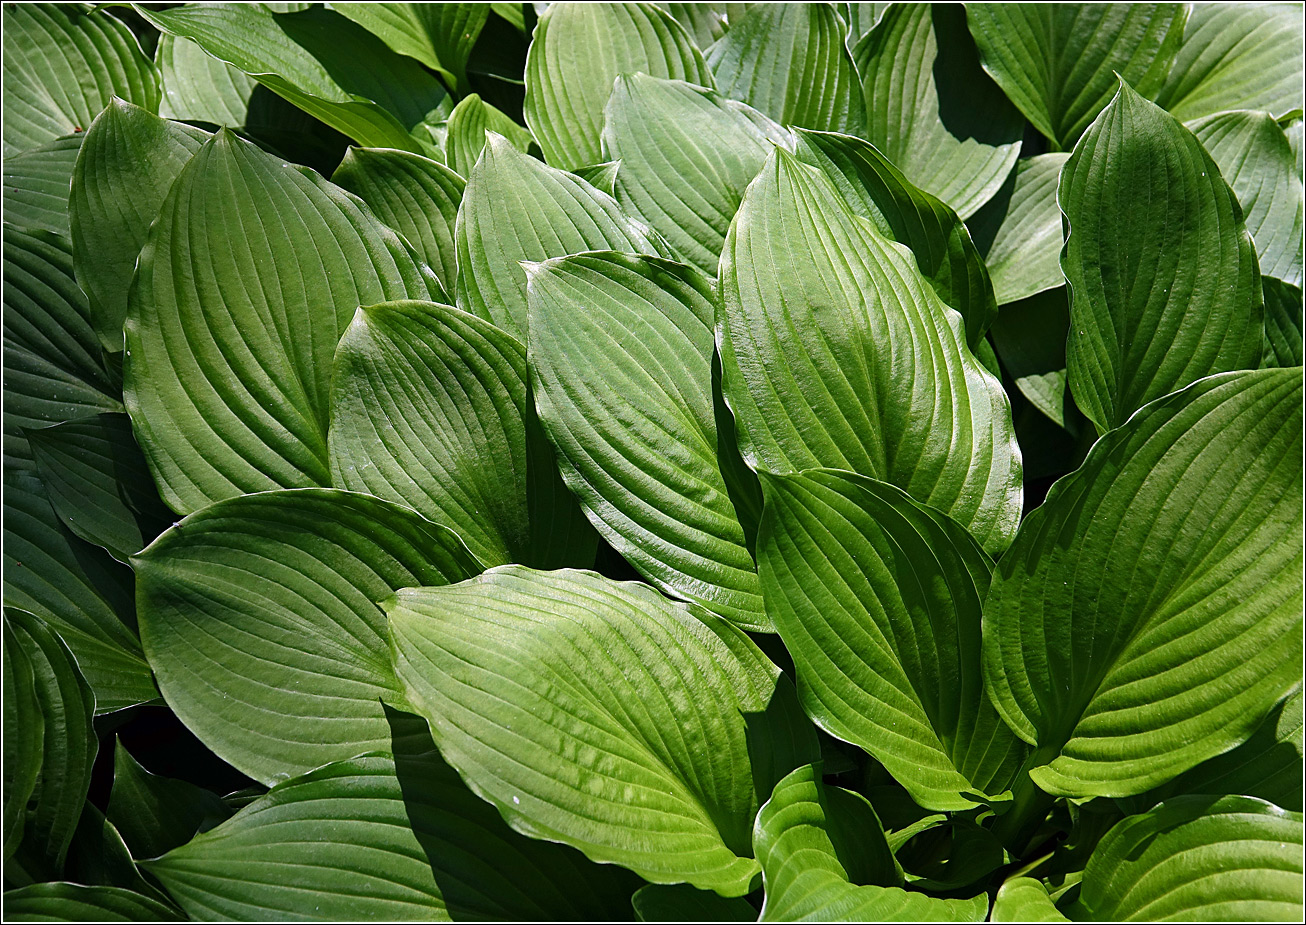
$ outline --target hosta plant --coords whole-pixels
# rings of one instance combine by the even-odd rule
[[[1292,920],[1303,913],[1302,8],[1300,4],[615,4],[196,3],[4,6],[4,917],[15,920]]]

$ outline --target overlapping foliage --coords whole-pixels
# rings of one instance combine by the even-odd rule
[[[1303,914],[1302,4],[189,4],[4,7],[4,915],[15,920],[342,919],[940,920],[1295,920]],[[154,722],[186,728],[196,758],[177,764],[137,733]]]

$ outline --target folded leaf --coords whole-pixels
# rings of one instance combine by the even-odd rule
[[[109,886],[87,886],[64,882],[34,884],[6,893],[4,901],[6,918],[18,922],[58,921],[63,922],[113,922],[174,921],[182,919],[175,910],[151,898],[124,888]]]
[[[6,11],[4,27],[3,107],[5,111],[3,143],[5,158],[75,132],[85,131],[96,116],[115,96],[156,112],[160,101],[159,75],[152,62],[144,56],[130,29],[103,9],[87,13],[81,8],[48,4],[16,6]]]
[[[570,170],[602,161],[601,140],[604,107],[618,75],[640,73],[714,87],[712,75],[693,39],[677,21],[651,3],[567,3],[552,3],[539,20],[533,35],[526,64],[524,117],[550,165]]]
[[[1004,306],[1065,284],[1059,259],[1063,243],[1062,218],[1056,199],[1060,171],[1069,155],[1052,152],[1019,161],[1004,187],[969,220],[968,226],[988,267],[998,304]]]
[[[348,3],[332,2],[331,8],[358,23],[381,39],[395,52],[415,59],[443,75],[452,89],[459,90],[466,81],[465,67],[469,56],[491,12],[487,3]]]
[[[105,817],[118,829],[134,858],[145,859],[156,857],[190,841],[197,833],[211,828],[232,815],[232,811],[217,794],[185,781],[152,774],[135,761],[119,739],[115,745],[113,782]]]
[[[530,351],[537,409],[550,439],[558,449],[563,475],[598,532],[650,582],[671,594],[695,602],[747,629],[772,629],[763,608],[755,567],[717,460],[718,437],[711,392],[715,295],[711,279],[685,266],[653,258],[598,253],[556,259],[532,265],[527,274],[532,333]]]
[[[1302,912],[1302,816],[1249,797],[1231,796],[1214,799],[1207,797],[1180,798],[1119,822],[1098,844],[1084,872],[1080,895],[1071,912],[1077,917],[1100,921],[1298,921]]]
[[[3,207],[6,223],[29,229],[55,232],[66,237],[69,233],[68,202],[72,171],[84,135],[75,133],[52,141],[14,156],[6,156],[3,161]]]
[[[140,258],[126,326],[125,399],[139,439],[166,502],[182,514],[248,491],[331,484],[327,458],[328,396],[332,357],[339,339],[359,305],[399,298],[429,298],[440,286],[395,234],[384,227],[355,199],[307,170],[297,169],[223,130],[206,143],[185,167],[169,193]]]
[[[1148,98],[1154,97],[1165,80],[1183,38],[1188,9],[1182,4],[1015,4],[975,3],[966,5],[967,20],[985,68],[1011,100],[1041,133],[1048,137],[1059,150],[1069,150],[1115,94],[1120,79]]]
[[[643,74],[618,76],[604,112],[603,146],[607,156],[621,163],[616,175],[615,196],[627,210],[648,220],[670,243],[680,259],[715,278],[727,230],[748,185],[757,174],[773,146],[792,148],[792,134],[755,110],[710,90],[680,81],[664,80]]]
[[[1301,9],[1295,3],[1194,3],[1182,44],[1156,101],[1183,122],[1228,110],[1244,109],[1270,111],[1277,119],[1303,107],[1305,98],[1300,78],[1303,68],[1303,45],[1306,35]]]
[[[739,629],[699,608],[670,602],[645,585],[614,582],[584,571],[538,572],[513,566],[492,569],[474,580],[443,588],[408,588],[387,601],[396,670],[413,703],[427,719],[439,750],[478,794],[491,801],[514,828],[533,837],[573,845],[595,861],[620,864],[656,883],[684,882],[731,897],[749,893],[759,868],[751,856],[749,830],[758,806],[743,713],[763,713],[776,690],[778,671]]]
[[[1234,195],[1197,139],[1172,117],[1122,83],[1116,98],[1084,135],[1061,171],[1058,201],[1069,228],[1061,263],[1071,292],[1071,325],[1067,348],[1069,385],[1079,406],[1101,431],[1120,425],[1141,406],[1211,373],[1256,367],[1263,347],[1262,297],[1255,253]]]
[[[458,257],[457,306],[490,322],[524,341],[527,328],[526,272],[519,264],[587,251],[609,249],[639,253],[661,253],[646,227],[623,214],[616,201],[576,176],[548,166],[514,148],[507,139],[489,133],[484,151],[472,172],[459,212],[455,238]]]
[[[11,610],[6,607],[3,618],[3,692],[4,700],[3,725],[3,855],[6,865],[21,843],[28,802],[40,778],[44,749],[44,717],[36,689],[32,663],[9,617]]]
[[[324,489],[256,493],[220,502],[183,520],[134,558],[143,646],[170,707],[209,748],[240,770],[265,784],[390,743],[383,703],[403,705],[403,696],[389,664],[384,616],[374,603],[401,586],[462,580],[480,570],[456,535],[406,509],[367,495]]]
[[[1038,880],[1022,876],[1007,880],[1000,888],[995,899],[990,920],[994,922],[1044,922],[1061,923],[1071,921],[1058,910],[1049,895],[1046,886]]]
[[[844,43],[844,26],[833,6],[827,3],[758,4],[730,25],[729,31],[707,51],[705,58],[723,95],[748,104],[781,124],[861,136],[865,131],[865,118],[859,80]]]
[[[849,830],[878,828],[878,821],[868,803],[859,795],[823,785],[819,771],[809,764],[794,771],[778,784],[770,800],[760,809],[753,834],[754,847],[762,867],[766,893],[761,921],[910,921],[983,922],[988,911],[988,899],[983,893],[971,899],[943,899],[852,878],[850,871],[865,862],[846,842]],[[885,846],[886,863],[893,863]]]
[[[1042,506],[1027,517],[1013,546],[1000,561],[984,609],[985,679],[996,706],[1018,735],[1037,747],[1030,776],[1047,792],[1078,798],[1139,794],[1244,741],[1301,678],[1300,652],[1292,642],[1302,625],[1301,534],[1302,375],[1298,369],[1215,375],[1143,408],[1124,426],[1099,439],[1078,471],[1055,485]]]
[[[1002,550],[1014,534],[1020,511],[1020,464],[1005,394],[967,349],[960,316],[943,304],[921,277],[909,250],[880,236],[870,222],[852,213],[826,175],[777,149],[750,188],[730,230],[721,264],[722,313],[718,325],[725,397],[734,412],[745,459],[754,467],[781,473],[824,467],[846,469],[896,484],[918,499],[947,513],[972,532],[991,553]]]
[[[486,143],[487,132],[494,132],[504,137],[520,151],[528,152],[534,140],[530,132],[515,123],[511,118],[484,101],[476,94],[471,94],[458,103],[449,118],[446,139],[446,153],[448,166],[463,177],[469,176]]]
[[[969,217],[1000,188],[1019,156],[1024,120],[983,70],[966,25],[964,12],[954,5],[900,4],[890,7],[853,49],[853,58],[862,81],[868,124],[867,139],[916,185],[944,201],[963,218]]]

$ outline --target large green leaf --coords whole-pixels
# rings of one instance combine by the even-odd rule
[[[493,808],[472,794],[433,750],[423,754],[367,755],[334,763],[277,785],[230,820],[143,867],[158,878],[187,913],[199,920],[430,920],[471,919],[542,920],[613,920],[628,914],[633,879],[612,868],[597,868],[567,847],[528,839],[510,830]]]
[[[330,7],[359,24],[380,38],[395,52],[415,59],[440,73],[448,82],[451,88],[460,91],[467,80],[465,70],[468,58],[491,12],[487,3],[348,3],[332,2]]]
[[[360,197],[381,221],[401,234],[439,278],[446,292],[453,292],[457,271],[454,235],[456,220],[466,181],[447,167],[423,156],[400,150],[351,147],[332,177],[332,182]]]
[[[319,7],[277,14],[263,4],[194,3],[163,10],[137,6],[138,12],[162,32],[197,43],[206,53],[240,70],[300,108],[363,145],[423,151],[417,140],[409,134],[421,122],[446,116],[452,105],[442,84],[416,61],[392,51],[378,38],[336,12]]]
[[[11,611],[6,607],[3,617],[3,844],[3,855],[6,865],[21,842],[28,802],[39,780],[44,751],[44,717],[36,689],[32,663],[9,617]]]
[[[998,795],[1012,783],[1026,748],[1003,723],[983,692],[980,645],[981,606],[993,565],[972,538],[954,521],[915,502],[894,486],[835,470],[808,470],[799,476],[762,476],[766,504],[758,536],[758,567],[768,611],[795,661],[800,694],[806,710],[825,730],[872,753],[921,806],[938,810],[968,809],[984,794]]]
[[[903,3],[891,6],[852,51],[862,81],[868,124],[867,139],[919,187],[943,200],[963,218],[970,216],[999,189],[1019,156],[1023,126],[1022,118],[980,66],[974,43],[967,31],[964,12],[956,5]]]
[[[36,883],[4,894],[5,918],[18,922],[115,922],[174,921],[182,918],[173,909],[151,898],[124,888],[108,886],[88,886],[65,882]]]
[[[4,222],[31,230],[45,230],[67,236],[69,232],[68,203],[73,166],[84,136],[80,134],[71,134],[16,155],[3,158],[3,208]]]
[[[654,254],[661,253],[646,226],[625,216],[615,200],[576,176],[548,166],[516,149],[508,140],[496,134],[488,134],[486,147],[471,174],[459,211],[455,238],[458,257],[457,306],[494,324],[524,341],[527,329],[527,280],[521,263],[601,249]]]
[[[183,520],[134,558],[142,642],[166,700],[183,722],[215,753],[254,778],[267,783],[388,744],[390,735],[382,703],[403,705],[403,697],[389,664],[384,617],[374,602],[407,585],[460,580],[480,570],[458,538],[446,528],[431,524],[410,510],[367,495],[325,489],[257,493],[220,502]]]
[[[106,413],[27,432],[39,473],[55,510],[69,530],[81,538],[107,549],[117,560],[124,562],[172,523],[172,515],[159,498],[141,451],[134,441],[128,416],[120,413]]]
[[[615,195],[624,207],[648,220],[670,243],[681,260],[715,277],[727,230],[748,185],[761,168],[772,146],[792,147],[792,134],[750,107],[693,84],[636,74],[618,76],[604,114],[603,143],[605,155],[621,162],[616,174]]]
[[[115,746],[113,783],[105,816],[120,832],[133,857],[141,859],[153,858],[190,841],[196,833],[211,828],[232,815],[232,809],[216,794],[185,781],[152,774],[137,762],[118,739]]]
[[[685,882],[732,897],[748,893],[759,869],[751,854],[749,830],[758,806],[744,713],[763,714],[776,691],[778,671],[740,629],[694,606],[672,603],[644,584],[614,582],[585,571],[538,572],[511,565],[493,569],[478,578],[443,588],[408,588],[386,602],[397,672],[412,702],[427,719],[439,750],[478,794],[492,802],[513,827],[531,836],[573,845],[595,861],[621,864],[653,882]]]
[[[1060,172],[1069,154],[1052,153],[1021,160],[1001,190],[966,223],[986,262],[999,305],[1007,305],[1065,284],[1059,260],[1063,242],[1062,218],[1056,197]]]
[[[1008,879],[1000,888],[995,898],[990,921],[1019,923],[1038,922],[1064,923],[1071,921],[1058,910],[1051,898],[1045,885],[1039,880],[1024,876]]]
[[[1262,297],[1256,256],[1236,199],[1200,142],[1171,116],[1122,83],[1115,99],[1083,136],[1061,171],[1058,201],[1069,228],[1061,263],[1071,292],[1071,327],[1067,347],[1069,385],[1080,408],[1102,431],[1120,425],[1142,405],[1212,373],[1257,366],[1263,345]]]
[[[86,800],[98,743],[92,723],[96,705],[95,697],[67,644],[48,625],[32,614],[10,609],[5,616],[31,665],[36,697],[43,719],[43,752],[39,777],[28,812],[26,828],[19,850],[25,870],[39,870],[49,879],[56,879],[63,871],[63,864]]]
[[[1115,94],[1119,78],[1124,80],[1149,99],[1160,90],[1182,41],[1189,10],[1182,4],[1139,3],[1123,4],[1020,4],[974,3],[966,5],[968,23],[985,68],[1032,124],[1061,150],[1069,150]]]
[[[166,119],[198,121],[232,128],[241,127],[247,122],[252,98],[260,84],[242,71],[210,55],[192,40],[164,33],[159,36],[155,59],[160,71],[163,94],[158,113]]]
[[[825,170],[855,212],[871,220],[883,236],[909,246],[920,270],[942,300],[962,314],[971,348],[976,348],[996,315],[997,305],[987,269],[965,225],[948,205],[913,184],[870,143],[844,135],[799,131],[798,157]]]
[[[1101,921],[1299,921],[1303,911],[1302,816],[1246,796],[1179,798],[1119,822],[1099,843],[1085,869],[1079,899],[1071,909],[1073,917]]]
[[[995,704],[1018,735],[1037,747],[1030,776],[1050,793],[1077,797],[1126,796],[1150,789],[1245,740],[1301,678],[1300,651],[1293,642],[1302,627],[1301,533],[1302,374],[1296,369],[1214,375],[1146,407],[1098,441],[1079,470],[1054,486],[1045,503],[1025,520],[1013,546],[1000,561],[984,609],[985,676]]]
[[[698,603],[745,628],[771,630],[770,621],[763,612],[755,567],[717,460],[718,437],[712,397],[713,329],[716,297],[711,279],[685,266],[654,258],[607,253],[553,259],[529,268],[530,352],[537,408],[548,435],[558,450],[562,473],[598,532],[650,582],[673,595]]]
[[[66,238],[47,231],[27,231],[6,224],[3,230],[4,452],[6,469],[33,464],[24,431],[105,411],[122,411],[119,392],[105,368],[100,346],[92,327],[87,298],[75,282],[71,247]]]
[[[1296,3],[1243,3],[1224,2],[1194,4],[1181,47],[1156,101],[1184,122],[1226,110],[1244,109],[1269,111],[1278,119],[1303,108],[1306,97],[1302,89],[1303,43],[1306,37],[1301,6]]]
[[[1277,278],[1300,288],[1303,280],[1303,183],[1295,168],[1295,156],[1284,132],[1267,112],[1233,111],[1198,120],[1189,126],[1215,162],[1240,203],[1247,228],[1255,243],[1260,271],[1263,276]]]
[[[894,483],[922,501],[944,511],[972,531],[990,553],[1006,547],[1015,531],[1021,507],[1021,468],[1006,396],[966,347],[961,317],[942,303],[920,275],[909,250],[880,236],[871,222],[853,213],[824,173],[777,149],[749,190],[729,232],[721,267],[722,312],[718,324],[725,396],[734,412],[745,459],[753,466],[781,473],[824,467],[845,469]]]
[[[693,39],[674,18],[650,3],[592,3],[568,2],[551,4],[535,28],[526,65],[525,119],[550,165],[570,170],[602,161],[601,142],[604,109],[619,74],[642,72],[658,78],[680,79],[708,87],[714,86],[712,75]]]
[[[529,132],[499,110],[484,101],[476,94],[470,94],[455,107],[448,121],[445,147],[449,167],[462,176],[469,176],[486,143],[487,132],[494,132],[504,137],[520,151],[528,152],[534,140]]]
[[[107,351],[120,352],[123,348],[123,323],[128,311],[128,288],[150,226],[178,174],[209,136],[196,128],[165,120],[137,106],[115,99],[91,124],[82,145],[72,177],[72,192],[68,202],[76,277],[90,300],[92,321],[99,339]]]
[[[332,357],[340,336],[359,306],[395,298],[438,298],[439,283],[395,234],[378,223],[360,202],[309,171],[296,168],[223,130],[206,143],[185,167],[172,188],[144,247],[130,298],[125,369],[126,402],[138,437],[167,504],[182,514],[246,491],[331,484],[327,457],[328,401]]]
[[[860,795],[823,785],[818,769],[810,765],[798,768],[781,781],[758,815],[753,834],[754,847],[762,867],[766,893],[761,921],[908,921],[983,922],[988,911],[988,897],[982,893],[972,899],[942,899],[872,882],[862,870],[866,863],[846,840],[857,814],[863,829],[879,826],[872,809]]]
[[[72,5],[24,4],[5,9],[3,37],[3,107],[5,112],[3,145],[5,157],[42,145],[69,134],[86,130],[96,115],[116,96],[157,112],[160,99],[159,76],[152,62],[144,56],[129,28],[104,10],[89,12]]]
[[[530,554],[526,433],[524,419],[527,396],[526,350],[520,343],[486,321],[451,307],[421,302],[392,302],[361,309],[338,347],[332,387],[331,464],[335,485],[408,505],[430,519],[453,528],[482,562],[493,565],[525,561]]]
[[[96,697],[96,709],[103,714],[158,697],[136,633],[131,571],[102,550],[85,542],[69,531],[52,507],[43,484],[31,473],[8,474],[4,487],[4,605],[32,612],[50,624],[72,650]]]
[[[710,47],[705,56],[721,94],[748,104],[781,124],[856,135],[865,133],[865,118],[860,83],[844,43],[844,26],[833,6],[827,3],[757,4],[731,26],[726,35]]]
[[[1265,300],[1265,340],[1262,350],[1261,367],[1278,366],[1282,367],[1301,366],[1303,362],[1303,289],[1270,277],[1262,277],[1262,289]]]

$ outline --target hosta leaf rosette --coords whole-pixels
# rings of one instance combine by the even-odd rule
[[[1256,367],[1263,347],[1263,301],[1255,251],[1242,219],[1242,211],[1216,165],[1195,137],[1172,117],[1121,82],[1117,96],[1083,136],[1061,171],[1058,201],[1069,228],[1061,263],[1071,292],[1071,326],[1067,345],[1068,381],[1079,407],[1102,431],[1120,425],[1140,406],[1212,373]]]
[[[793,477],[762,476],[766,504],[758,536],[758,562],[767,608],[795,661],[800,695],[808,712],[826,730],[871,752],[922,807],[957,811],[973,807],[982,794],[999,794],[1010,785],[1026,750],[995,712],[982,688],[980,649],[981,601],[990,581],[991,562],[959,524],[915,502],[894,486],[835,470],[809,470]]]
[[[832,799],[837,792],[847,799],[861,800],[859,796],[824,786],[818,770],[810,765],[798,768],[778,783],[771,797],[758,814],[753,836],[755,850],[763,870],[765,897],[761,921],[875,921],[983,922],[989,907],[984,893],[970,899],[940,899],[892,886],[878,885],[850,878],[850,870],[863,859],[842,848],[839,829],[849,808]]]
[[[717,324],[725,397],[736,417],[744,458],[754,467],[782,473],[825,467],[850,470],[896,484],[921,501],[944,511],[973,532],[990,553],[1003,549],[1014,534],[1020,511],[1021,465],[1005,394],[967,349],[961,316],[943,304],[921,277],[910,251],[880,236],[871,222],[852,213],[826,175],[777,148],[750,187],[731,227],[721,262],[722,311]]]
[[[1303,816],[1247,796],[1181,797],[1164,803],[1146,813],[1127,817],[1105,835],[1092,854],[1084,873],[1079,899],[1070,909],[1073,918],[1100,921],[1298,921],[1303,913]]]
[[[551,4],[535,27],[526,64],[524,116],[549,165],[570,170],[602,162],[603,109],[619,74],[645,73],[655,77],[675,79],[709,87],[714,86],[712,75],[693,39],[676,20],[650,3],[592,3],[568,2]]]
[[[1017,733],[1037,748],[1030,776],[1047,792],[1078,798],[1139,794],[1244,741],[1302,678],[1298,639],[1302,624],[1302,374],[1296,369],[1215,375],[1145,407],[1120,428],[1101,437],[1079,470],[1053,487],[1044,505],[1026,519],[1011,549],[1001,558],[984,608],[985,676],[996,706]]]
[[[182,514],[243,492],[330,484],[327,441],[331,364],[336,345],[358,306],[398,298],[438,298],[439,283],[397,235],[377,222],[360,202],[309,171],[297,169],[223,130],[207,142],[185,167],[169,193],[139,260],[126,327],[125,401],[165,502]]]
[[[250,494],[218,503],[185,519],[133,559],[142,642],[168,705],[210,749],[253,778],[268,783],[368,750],[389,746],[390,734],[382,703],[403,706],[403,697],[389,665],[384,616],[375,603],[401,586],[462,580],[480,569],[453,532],[425,520],[412,511],[367,495],[328,489],[304,489]]]
[[[513,827],[531,836],[571,844],[596,861],[621,864],[654,882],[685,882],[732,897],[749,892],[758,871],[748,836],[758,805],[744,713],[762,714],[777,691],[777,671],[739,629],[701,609],[668,601],[645,585],[613,582],[586,571],[539,572],[508,565],[452,587],[406,589],[387,601],[396,670],[412,702],[427,719],[440,751],[478,794],[492,802]]]

